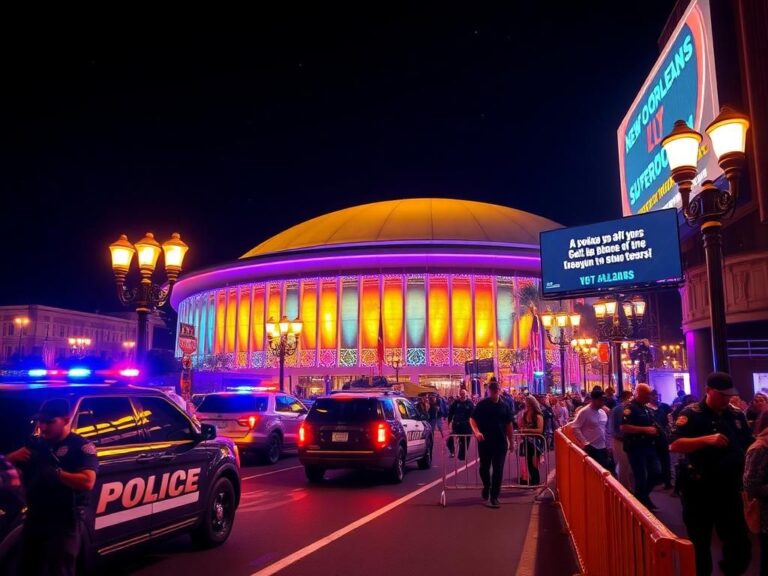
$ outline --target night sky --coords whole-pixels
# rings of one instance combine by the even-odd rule
[[[232,260],[271,235],[308,218],[358,203],[417,196],[442,196],[498,203],[537,213],[570,226],[621,216],[616,130],[658,54],[657,41],[675,1],[644,2],[568,3],[501,2],[499,8],[478,12],[474,8],[448,9],[440,4],[397,10],[388,4],[358,12],[282,5],[282,12],[181,15],[75,15],[7,21],[2,57],[3,79],[0,169],[5,246],[0,279],[0,304],[37,303],[91,310],[117,310],[107,247],[123,231],[134,241],[149,229],[162,241],[177,230],[190,245],[186,271]]]

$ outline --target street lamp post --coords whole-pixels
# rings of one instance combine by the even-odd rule
[[[298,318],[291,322],[284,315],[279,322],[275,322],[271,317],[266,324],[266,328],[270,350],[279,359],[279,390],[284,392],[284,368],[286,356],[290,356],[296,353],[303,324]]]
[[[623,390],[623,374],[621,353],[622,349],[622,343],[634,335],[641,325],[645,315],[646,303],[640,296],[636,296],[629,300],[624,300],[619,307],[619,300],[615,298],[599,299],[593,305],[598,324],[600,340],[612,342],[612,349],[613,363],[616,376],[616,393],[619,397]],[[616,298],[624,298],[619,294]]]
[[[148,313],[165,305],[171,294],[174,285],[181,271],[184,258],[189,247],[181,240],[179,233],[173,233],[171,239],[160,245],[155,239],[153,233],[148,233],[134,245],[129,242],[126,235],[121,235],[119,239],[109,246],[119,300],[125,306],[134,306],[137,314],[137,332],[136,349],[137,363],[143,366],[148,349]],[[125,282],[133,257],[138,252],[138,263],[140,275],[140,284],[132,289],[127,288]],[[167,282],[166,286],[153,283],[152,278],[161,250],[164,254]]]
[[[540,316],[541,322],[546,332],[549,342],[559,348],[561,369],[561,386],[563,396],[566,390],[566,370],[565,365],[566,351],[572,338],[576,333],[580,324],[581,315],[577,313],[568,313],[561,311],[554,314],[548,309]],[[553,336],[553,330],[556,326],[558,330],[557,334]],[[566,333],[569,328],[571,332],[570,336]]]
[[[724,106],[720,113],[706,129],[719,163],[728,181],[728,190],[722,190],[709,180],[704,181],[698,194],[691,199],[693,181],[697,174],[697,164],[703,135],[688,127],[683,120],[676,121],[670,134],[663,139],[662,145],[667,156],[672,178],[678,186],[681,198],[683,215],[690,226],[698,226],[701,231],[705,253],[710,311],[711,342],[714,370],[728,372],[729,366],[727,350],[726,317],[722,265],[722,220],[731,217],[735,210],[739,195],[739,181],[745,160],[746,134],[750,125],[748,117]]]
[[[570,343],[573,350],[578,356],[582,373],[583,389],[587,390],[587,378],[586,369],[587,365],[593,358],[594,353],[596,353],[596,348],[592,347],[593,342],[593,338],[580,338],[574,339]]]
[[[22,336],[25,329],[30,323],[30,318],[23,316],[15,317],[13,321],[15,326],[19,333],[17,349],[18,360],[21,361],[22,357]]]
[[[390,366],[395,370],[396,384],[399,384],[399,371],[403,364],[402,358],[400,350],[390,350],[385,357],[386,364]]]

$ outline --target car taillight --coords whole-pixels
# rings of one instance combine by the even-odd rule
[[[384,422],[380,422],[374,425],[374,437],[376,444],[382,447],[386,445],[389,441],[389,437],[390,429],[388,424]]]
[[[298,433],[298,442],[299,446],[303,446],[308,442],[310,434],[310,429],[304,421],[300,426]]]
[[[249,417],[238,419],[238,423],[240,426],[247,427],[252,430],[255,428],[259,420],[259,416],[249,416]]]

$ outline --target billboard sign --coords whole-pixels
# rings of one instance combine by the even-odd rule
[[[542,288],[544,299],[554,299],[577,295],[597,295],[611,291],[631,291],[655,286],[676,285],[683,280],[676,209],[671,209],[582,226],[545,231],[540,234],[542,277]]]
[[[178,343],[179,347],[185,355],[188,355],[196,352],[198,343],[196,338],[194,325],[185,323],[179,323],[179,328]]]
[[[627,216],[671,207],[680,208],[680,202],[676,187],[672,181],[666,155],[661,146],[661,139],[671,131],[676,120],[681,119],[701,133],[719,112],[709,0],[692,0],[670,38],[636,98],[617,130],[623,215]],[[696,183],[706,179],[715,180],[722,172],[705,138],[701,148]]]

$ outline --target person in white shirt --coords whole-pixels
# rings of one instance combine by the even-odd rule
[[[609,465],[608,453],[606,437],[608,417],[604,408],[604,391],[597,385],[590,394],[590,403],[578,412],[573,424],[574,435],[586,453],[602,466],[607,469]]]

